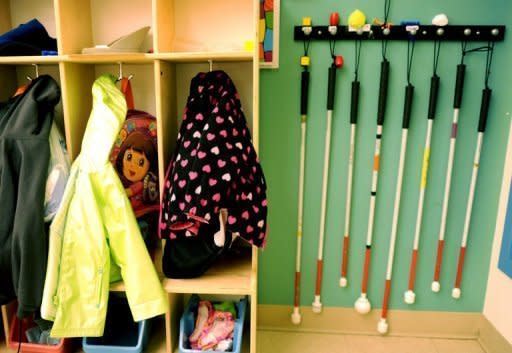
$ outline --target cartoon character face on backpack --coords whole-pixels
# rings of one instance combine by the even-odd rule
[[[129,182],[134,183],[142,181],[148,173],[156,168],[156,152],[153,143],[149,140],[141,133],[138,132],[134,132],[126,138],[118,155],[116,164],[119,171],[122,171],[122,174]]]
[[[140,152],[133,148],[130,148],[125,151],[123,159],[123,174],[125,178],[132,182],[137,182],[143,179],[148,172],[150,167],[150,162],[143,151]]]
[[[158,212],[159,208],[158,169],[158,163],[156,129],[155,118],[146,113],[141,111],[132,110],[128,112],[128,116],[119,133],[111,153],[110,159],[118,174],[135,213],[136,217],[141,217],[151,212]]]

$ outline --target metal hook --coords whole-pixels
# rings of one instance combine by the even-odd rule
[[[122,62],[118,62],[119,68],[119,73],[118,80],[121,80],[123,77],[123,75]]]
[[[213,70],[213,60],[211,59],[208,60],[209,66],[209,71],[212,72]]]
[[[30,65],[34,66],[35,70],[35,78],[38,78],[39,76],[39,71],[38,64],[37,64],[34,63]],[[28,81],[32,81],[34,79],[29,75],[27,75],[26,78]]]
[[[34,63],[35,64],[31,64],[35,67],[35,72],[36,76],[34,77],[38,78],[39,76],[39,68],[38,64]]]
[[[119,75],[116,82],[118,82],[122,80],[124,76],[123,71],[123,64],[122,62],[118,62],[119,68]],[[134,76],[135,75],[131,74],[126,78],[129,80],[131,80]]]

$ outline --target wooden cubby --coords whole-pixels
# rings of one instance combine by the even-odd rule
[[[82,139],[92,106],[91,87],[96,77],[105,72],[118,76],[120,63],[125,75],[134,74],[132,85],[137,109],[145,110],[157,118],[160,180],[162,189],[164,176],[172,155],[191,79],[198,72],[209,70],[210,61],[214,70],[224,69],[232,78],[240,94],[247,121],[252,132],[254,146],[258,149],[258,109],[259,77],[258,52],[248,42],[257,43],[259,0],[79,0],[0,0],[0,34],[33,18],[39,19],[58,43],[58,56],[0,57],[0,76],[3,84],[0,88],[0,98],[4,100],[12,95],[16,88],[27,81],[25,77],[35,75],[34,64],[38,64],[39,74],[48,73],[60,83],[63,98],[57,109],[56,119],[65,133],[68,150],[73,160],[79,155]],[[172,352],[176,349],[180,317],[189,294],[249,296],[248,320],[244,335],[244,352],[256,353],[257,255],[257,249],[249,248],[244,256],[219,263],[200,278],[188,280],[165,279],[161,270],[161,251],[156,251],[155,266],[162,279],[162,283],[169,296],[169,310],[151,339],[147,352]],[[143,45],[143,53],[81,55],[82,48],[110,42],[143,26],[152,26]],[[5,334],[9,329],[9,321],[13,311],[4,305],[2,312]],[[123,282],[111,284],[111,291],[124,291]]]
[[[155,11],[159,14],[155,17],[158,34],[155,44],[156,52],[162,53],[173,52],[242,52],[246,41],[253,40],[254,32],[254,27],[245,14],[252,14],[254,5],[252,0],[194,0],[190,1],[170,0],[157,0]],[[226,14],[233,14],[232,17]],[[240,16],[233,15],[240,14]]]

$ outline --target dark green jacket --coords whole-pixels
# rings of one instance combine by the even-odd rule
[[[44,222],[44,195],[50,154],[49,147],[49,134],[56,104],[60,101],[60,90],[54,79],[46,74],[32,81],[26,91],[21,95],[0,104],[0,280],[0,305],[18,298],[18,317],[25,317],[35,312],[41,304],[46,268],[48,248],[48,240]]]

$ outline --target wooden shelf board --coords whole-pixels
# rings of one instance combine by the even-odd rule
[[[71,54],[66,57],[65,61],[70,62],[76,63],[93,64],[110,63],[115,64],[121,62],[124,64],[151,64],[154,59],[154,54],[136,53],[128,53],[124,54],[120,53],[115,54]]]
[[[209,294],[222,294],[245,295],[249,295],[253,294],[253,281],[255,274],[252,269],[251,257],[250,254],[241,257],[225,259],[222,260],[211,268],[202,277],[191,279],[164,279],[163,284],[166,291],[170,293],[186,293]]]
[[[41,64],[57,64],[64,60],[65,56],[0,56],[0,64],[20,65]]]
[[[210,60],[217,61],[253,61],[253,53],[245,51],[238,51],[212,52],[206,51],[204,52],[171,52],[154,54],[155,58],[162,60],[174,62],[202,62]]]
[[[177,279],[163,278],[162,281],[164,288],[168,293],[186,293],[211,294],[252,295],[255,289],[253,283],[256,275],[252,269],[251,256],[250,254],[237,258],[223,259],[216,264],[201,277],[190,279]],[[124,282],[121,281],[111,284],[110,291],[117,292],[125,291],[125,287]]]
[[[113,292],[124,292],[125,290],[125,286],[123,281],[117,281],[119,282],[111,283],[110,287],[110,291]]]
[[[217,61],[231,61],[248,62],[253,60],[253,53],[245,51],[207,52],[171,52],[155,54],[137,53],[128,53],[124,54],[120,53],[112,54],[74,54],[54,56],[10,56],[0,57],[0,64],[18,65],[31,64],[57,64],[61,62],[67,62],[89,64],[114,64],[120,62],[127,64],[151,64],[155,59],[173,62],[202,62],[210,60]]]

